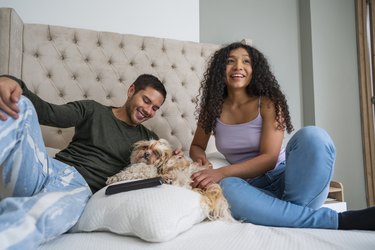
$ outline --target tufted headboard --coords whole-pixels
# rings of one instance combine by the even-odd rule
[[[167,139],[176,147],[181,147],[184,151],[188,151],[196,126],[196,122],[194,114],[196,97],[201,79],[208,59],[219,46],[217,45],[133,35],[122,34],[56,26],[24,23],[14,10],[9,8],[0,8],[0,74],[11,74],[24,80],[29,89],[47,101],[59,104],[82,99],[93,99],[106,105],[119,106],[124,104],[128,87],[141,73],[149,73],[158,77],[164,84],[168,92],[166,101],[158,112],[156,117],[148,121],[145,125],[161,137]],[[65,129],[46,127],[42,126],[43,136],[47,147],[62,149],[69,143],[73,134],[73,128]],[[209,142],[210,151],[214,150],[213,142]]]

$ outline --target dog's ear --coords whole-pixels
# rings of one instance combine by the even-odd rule
[[[168,169],[167,170],[166,165],[168,161],[169,160],[158,160],[158,161],[155,165],[158,174],[166,174],[166,172]]]
[[[173,152],[171,148],[167,147],[163,147],[165,148],[160,152],[162,153],[160,157],[155,165],[157,169],[158,174],[164,174],[164,173],[167,169],[166,167],[167,163],[172,156],[173,156]]]

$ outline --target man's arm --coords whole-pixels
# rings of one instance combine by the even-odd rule
[[[33,93],[28,89],[23,81],[15,77],[8,75],[0,76],[0,108],[3,112],[0,111],[2,120],[7,119],[8,115],[17,119],[19,110],[17,106],[17,103],[20,98],[21,94],[27,97],[33,104],[36,110],[40,124],[45,125],[59,127],[74,127],[84,116],[84,111],[79,103],[75,102],[62,105],[56,105],[45,101]]]

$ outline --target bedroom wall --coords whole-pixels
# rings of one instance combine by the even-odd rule
[[[30,1],[18,0],[0,0],[0,7],[13,7],[26,23],[33,23],[52,24],[57,25],[98,30],[169,38],[182,40],[199,41],[199,0],[181,0],[177,1],[171,0],[139,0],[135,1],[129,0],[109,0],[105,1],[99,0],[66,0],[62,1],[52,0],[34,0]]]
[[[200,34],[201,42],[227,43],[247,37],[253,39],[253,44],[265,54],[269,61],[274,72],[287,96],[294,125],[298,130],[301,126],[314,124],[325,128],[331,135],[336,145],[337,151],[337,157],[334,178],[344,184],[345,199],[350,209],[357,209],[366,207],[366,200],[360,123],[355,18],[355,0],[240,0],[231,1],[219,0],[200,0]],[[214,12],[212,6],[216,6]]]
[[[310,0],[313,66],[315,102],[315,116],[316,124],[329,130],[336,144],[337,156],[335,178],[342,181],[345,189],[344,193],[349,203],[349,208],[362,208],[366,206],[364,174],[364,169],[362,151],[361,130],[359,100],[358,72],[356,39],[355,0]]]

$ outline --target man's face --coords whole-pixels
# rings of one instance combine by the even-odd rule
[[[128,125],[135,126],[155,116],[156,112],[164,102],[164,98],[162,94],[153,88],[152,87],[148,87],[135,93],[135,89],[133,85],[128,89],[128,98],[125,104],[125,112],[127,117],[127,121]]]

